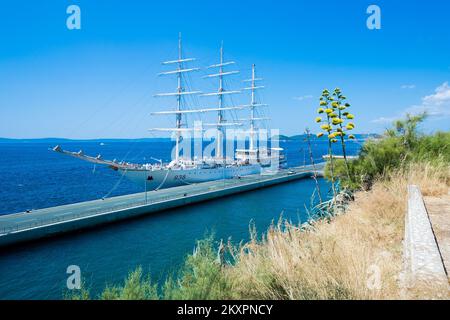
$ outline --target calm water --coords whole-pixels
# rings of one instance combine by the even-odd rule
[[[213,231],[218,239],[231,237],[235,243],[248,238],[249,221],[253,221],[258,231],[265,231],[273,220],[282,216],[297,222],[305,219],[305,208],[309,203],[314,184],[309,178],[269,188],[164,212],[87,231],[19,246],[0,252],[0,299],[62,299],[67,277],[66,267],[73,264],[80,266],[82,275],[94,294],[100,292],[104,285],[121,282],[129,271],[140,265],[156,280],[162,279],[169,273],[175,271],[187,253],[191,253],[196,240],[203,238],[206,232]],[[46,143],[0,143],[0,214],[4,214],[94,199],[107,195],[111,196],[144,191],[139,187],[124,179],[111,170],[50,152]],[[150,160],[149,156],[166,160],[171,151],[171,143],[167,141],[148,142],[111,142],[101,145],[97,142],[69,142],[62,144],[65,149],[75,150],[82,149],[88,154],[101,153],[104,158],[141,162]],[[306,146],[303,142],[295,141],[280,144],[286,149],[289,166],[309,163]],[[314,157],[318,159],[326,152],[325,142],[313,142]],[[355,154],[360,146],[356,143],[349,146],[350,154]],[[321,180],[322,190],[327,190],[326,182]]]

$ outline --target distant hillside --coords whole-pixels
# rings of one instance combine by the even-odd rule
[[[285,141],[302,141],[306,138],[306,134],[302,134],[298,135],[289,136],[283,135],[277,135],[273,137],[274,140]],[[369,138],[378,138],[382,136],[378,134],[371,133],[369,134],[355,134],[356,139],[361,140],[365,140]],[[320,139],[318,138],[317,138],[315,134],[311,134],[311,140]]]
[[[171,138],[148,138],[126,139],[77,139],[55,138],[48,138],[24,139],[0,138],[0,143],[35,143],[58,144],[68,143],[89,142],[97,143],[128,142],[144,142],[167,141],[171,141]],[[289,136],[283,135],[277,135],[272,138],[273,140],[284,141],[303,141],[306,137],[305,133],[304,134]],[[364,140],[370,137],[373,138],[378,138],[382,136],[375,134],[355,134],[355,137],[359,140]],[[315,134],[311,134],[311,140],[315,140],[318,139]]]

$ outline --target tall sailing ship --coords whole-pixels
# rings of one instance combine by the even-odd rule
[[[262,79],[256,77],[255,65],[253,63],[251,78],[243,81],[251,84],[243,89],[251,92],[250,104],[234,106],[225,106],[224,97],[229,95],[241,93],[241,90],[228,90],[224,89],[224,77],[239,74],[237,70],[226,71],[225,68],[236,63],[232,61],[224,61],[223,42],[220,49],[220,59],[218,63],[207,67],[208,70],[218,70],[214,73],[207,74],[204,78],[218,78],[218,88],[216,92],[204,93],[197,91],[187,91],[185,74],[200,70],[200,68],[186,66],[191,62],[195,61],[195,58],[187,58],[183,56],[181,34],[178,43],[178,56],[176,60],[164,61],[162,65],[175,65],[177,69],[160,73],[160,75],[175,75],[177,80],[177,92],[155,94],[156,97],[176,97],[176,110],[169,110],[152,113],[154,115],[175,115],[175,128],[154,128],[149,130],[172,132],[175,136],[175,146],[174,159],[169,163],[154,163],[138,164],[106,160],[99,155],[95,157],[85,155],[82,151],[74,152],[63,150],[59,145],[53,148],[53,151],[97,164],[107,165],[112,169],[120,172],[123,176],[140,185],[145,185],[147,190],[154,190],[182,185],[216,180],[237,178],[254,174],[260,174],[269,167],[273,168],[273,163],[281,166],[286,162],[281,148],[258,147],[257,135],[259,131],[258,122],[268,120],[268,118],[256,116],[256,109],[268,105],[257,102],[255,94],[258,89],[264,88],[256,83]],[[204,123],[202,126],[216,128],[215,147],[215,154],[208,157],[195,157],[180,155],[180,146],[184,133],[199,131],[203,131],[203,128],[189,128],[187,121],[183,121],[183,116],[190,114],[202,114],[211,112],[217,114],[217,123]],[[249,122],[248,137],[249,135],[248,147],[235,150],[235,155],[224,155],[225,127],[241,127],[245,122]],[[194,95],[203,97],[214,96],[218,99],[218,107],[200,108],[192,109],[187,107],[185,96]],[[250,110],[250,118],[229,122],[225,116],[227,111],[240,110],[246,109]]]

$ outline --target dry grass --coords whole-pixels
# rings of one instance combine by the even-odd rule
[[[321,220],[306,230],[283,221],[271,227],[261,242],[254,239],[240,248],[236,265],[227,270],[228,276],[234,280],[234,289],[240,298],[259,299],[397,299],[402,297],[399,285],[399,276],[402,266],[402,241],[404,229],[404,216],[406,209],[406,184],[418,184],[424,195],[438,195],[448,192],[450,169],[448,165],[413,164],[406,169],[391,174],[378,181],[370,192],[361,192],[356,195],[356,200],[351,204],[347,213],[336,217],[329,223]]]

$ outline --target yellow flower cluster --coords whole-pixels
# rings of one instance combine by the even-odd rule
[[[335,117],[337,118],[333,118],[332,120],[332,124],[334,125],[337,125],[343,123],[343,120],[339,118]]]
[[[328,139],[332,142],[337,142],[337,137],[341,137],[342,140],[347,131],[353,130],[355,126],[352,122],[344,123],[345,119],[349,120],[354,119],[354,115],[344,110],[350,106],[350,104],[343,101],[347,98],[341,94],[341,89],[335,88],[332,94],[326,89],[323,90],[320,99],[320,106],[317,110],[317,113],[326,115],[325,119],[318,117],[315,118],[316,123],[320,123],[326,120],[326,123],[320,126],[321,129],[327,132]],[[325,133],[319,132],[316,137],[322,137]],[[348,139],[355,139],[354,135],[348,135]]]

